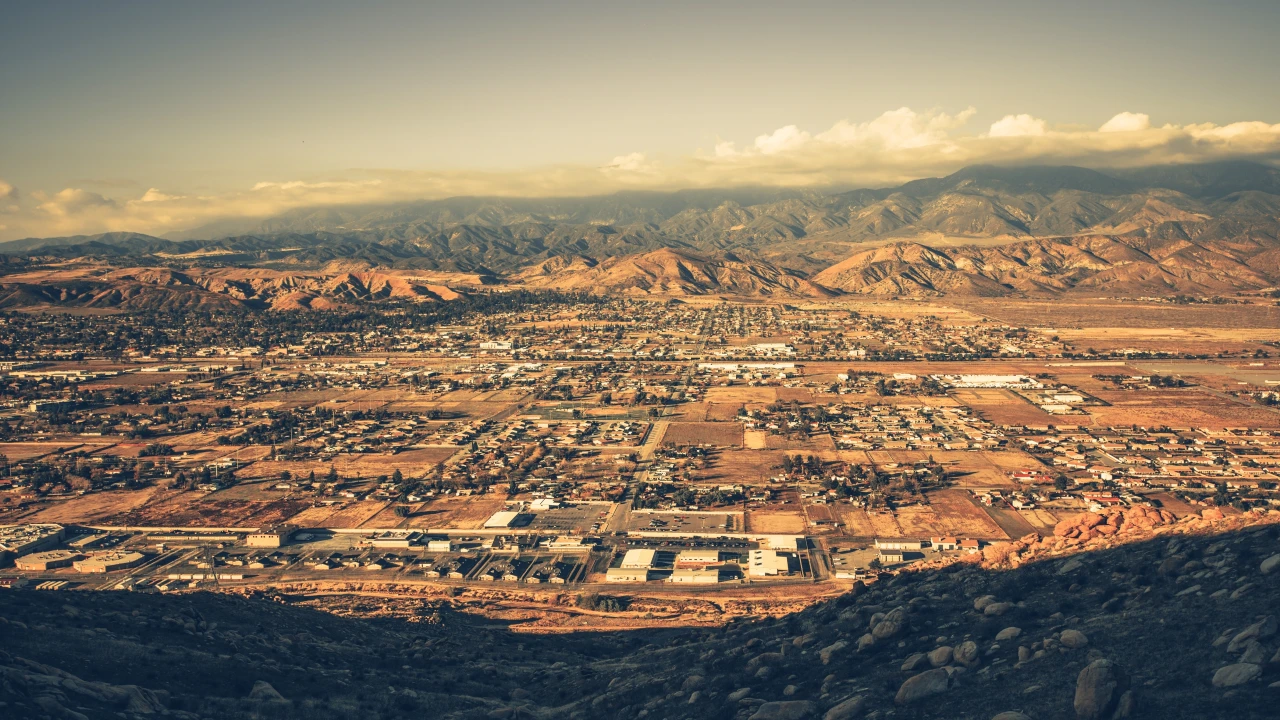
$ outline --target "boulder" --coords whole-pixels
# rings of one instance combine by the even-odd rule
[[[830,708],[823,716],[823,720],[853,720],[856,718],[861,717],[865,709],[866,701],[864,697],[859,695],[847,699]]]
[[[928,658],[931,665],[936,668],[942,667],[950,663],[953,657],[953,649],[949,646],[942,646],[932,651],[928,654]]]
[[[997,601],[995,595],[984,595],[974,600],[973,606],[976,611],[984,611],[987,606]]]
[[[1021,712],[1015,711],[1007,711],[998,714],[991,719],[994,720],[1032,720],[1029,716]]]
[[[1073,628],[1062,631],[1058,641],[1064,646],[1071,649],[1076,649],[1084,647],[1088,645],[1088,637],[1083,633]]]
[[[1262,562],[1260,566],[1260,570],[1262,574],[1269,574],[1280,568],[1280,554],[1276,554],[1269,557]]]
[[[938,668],[921,673],[906,680],[901,686],[895,697],[895,704],[904,705],[912,704],[927,698],[944,693],[951,688],[951,675],[946,669]]]
[[[740,688],[728,694],[726,699],[730,702],[737,702],[748,696],[752,690],[748,687]]]
[[[774,702],[767,702],[759,706],[754,714],[750,716],[749,720],[802,720],[813,717],[816,712],[814,704],[809,701],[776,701]]]
[[[1128,676],[1118,665],[1107,659],[1100,659],[1091,663],[1082,670],[1078,676],[1074,700],[1074,709],[1079,720],[1100,720],[1104,718],[1110,718],[1120,703],[1121,696],[1128,690]]]
[[[965,641],[954,648],[952,655],[955,662],[966,666],[972,666],[977,664],[979,657],[977,644],[973,641]]]
[[[843,640],[839,640],[834,643],[826,647],[822,648],[819,652],[820,661],[825,665],[830,663],[833,656],[845,648],[849,644]]]
[[[265,681],[260,680],[255,682],[248,696],[249,699],[264,701],[284,701],[285,699],[271,684]]]
[[[876,640],[884,640],[895,636],[901,632],[905,627],[906,621],[906,612],[902,608],[898,608],[887,614],[884,619],[875,625],[871,632],[872,637]]]
[[[1268,638],[1277,633],[1277,620],[1274,615],[1267,617],[1245,628],[1233,637],[1227,648],[1229,652],[1241,652],[1251,640],[1259,640]]]
[[[1237,663],[1218,669],[1212,679],[1212,686],[1220,688],[1234,687],[1252,681],[1261,675],[1262,666],[1251,663]]]
[[[906,672],[914,672],[930,657],[924,653],[915,653],[908,657],[901,666],[901,671]]]
[[[1008,602],[996,602],[987,605],[983,611],[985,616],[999,616],[1004,614],[1013,607],[1013,604]]]
[[[996,642],[1001,642],[1019,637],[1022,631],[1017,627],[1007,627],[999,632],[995,637]]]

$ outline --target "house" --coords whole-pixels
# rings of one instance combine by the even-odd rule
[[[959,546],[959,541],[954,537],[936,537],[931,539],[930,544],[936,550],[943,551],[956,550]]]

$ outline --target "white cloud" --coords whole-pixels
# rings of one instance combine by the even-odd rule
[[[605,170],[614,170],[626,172],[637,172],[651,169],[649,165],[646,161],[646,156],[642,153],[634,152],[629,154],[614,157],[610,163],[604,167]]]
[[[0,179],[0,199],[16,199],[18,195],[17,190],[14,186]]]
[[[1150,119],[1147,114],[1139,113],[1121,112],[1110,119],[1100,127],[1099,132],[1132,132],[1150,129]]]
[[[1046,122],[1027,114],[1020,114],[1016,115],[1007,115],[990,126],[988,137],[1007,137],[1042,136],[1046,134]]]
[[[772,133],[758,136],[754,142],[754,149],[765,155],[769,155],[798,149],[808,143],[811,138],[809,133],[801,130],[795,125],[787,125],[776,130]]]
[[[116,207],[116,203],[112,200],[96,193],[77,188],[67,188],[51,196],[39,192],[32,195],[40,202],[37,209],[50,215],[64,217],[78,214],[91,209]]]

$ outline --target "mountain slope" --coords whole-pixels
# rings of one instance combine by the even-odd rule
[[[515,274],[512,279],[529,287],[609,293],[669,295],[698,295],[720,293],[735,295],[826,297],[834,293],[798,275],[765,262],[743,259],[731,254],[718,257],[705,256],[681,250],[663,249],[646,253],[598,260],[586,257],[560,258],[549,260]]]
[[[276,592],[247,594],[4,591],[0,596],[0,707],[14,717],[316,718],[567,719],[838,720],[866,717],[982,720],[1015,710],[1033,718],[1139,718],[1260,720],[1274,717],[1274,684],[1280,677],[1275,609],[1280,602],[1280,563],[1275,516],[1186,517],[1172,523],[1160,511],[1132,507],[1124,512],[1068,518],[1049,536],[996,544],[963,562],[903,573],[780,618],[744,618],[718,628],[527,634],[456,611],[439,597],[395,593],[375,583],[349,582],[345,595]],[[573,614],[573,605],[556,601],[547,608]]]

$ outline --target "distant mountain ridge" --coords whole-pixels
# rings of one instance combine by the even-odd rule
[[[0,242],[0,253],[53,258],[141,258],[167,265],[239,265],[308,272],[342,260],[380,268],[466,273],[546,287],[576,286],[584,276],[601,281],[596,287],[650,293],[820,294],[828,290],[858,293],[998,294],[1072,292],[1229,292],[1277,285],[1275,253],[1280,247],[1280,169],[1255,163],[1233,162],[1109,171],[1066,166],[1001,167],[971,166],[945,177],[915,180],[896,187],[831,193],[764,189],[629,193],[590,198],[538,199],[462,198],[385,206],[295,210],[257,224],[256,231],[207,240],[171,240],[130,233]],[[700,277],[692,281],[665,273],[678,265]],[[557,267],[580,262],[581,277],[570,277]]]

